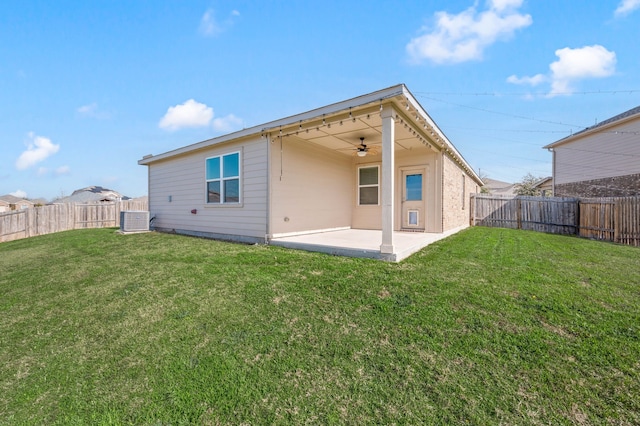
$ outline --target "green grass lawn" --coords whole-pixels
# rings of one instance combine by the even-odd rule
[[[640,249],[567,237],[502,229],[472,228],[435,244],[398,264],[330,256],[259,245],[239,245],[167,234],[152,233],[123,236],[110,229],[72,231],[0,244],[0,424],[359,424],[640,424]]]

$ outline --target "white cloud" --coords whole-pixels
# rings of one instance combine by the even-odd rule
[[[53,144],[50,139],[36,135],[32,132],[28,133],[29,139],[27,145],[27,149],[17,158],[15,165],[18,170],[23,170],[33,166],[38,163],[59,151],[60,145]]]
[[[189,99],[183,103],[169,108],[166,113],[162,118],[159,123],[160,128],[172,131],[187,127],[201,127],[208,126],[212,119],[214,114],[212,108],[204,104],[198,102],[193,99]]]
[[[570,94],[574,83],[582,79],[607,77],[615,74],[616,54],[600,45],[594,45],[574,49],[566,47],[555,51],[558,60],[549,65],[550,71],[549,75],[538,74],[531,76],[518,77],[514,75],[508,77],[507,82],[514,84],[524,84],[535,86],[544,82],[550,82],[551,88],[548,96],[555,96],[561,94]]]
[[[18,198],[25,198],[27,197],[27,193],[25,191],[18,189],[17,191],[13,192],[12,192],[9,194]]]
[[[106,119],[110,118],[110,114],[106,112],[99,110],[98,104],[94,102],[90,104],[84,105],[78,108],[77,111],[81,116],[101,119]]]
[[[622,17],[627,15],[640,8],[640,0],[622,0],[613,14],[617,17]]]
[[[217,36],[231,27],[234,23],[235,18],[241,14],[237,10],[233,10],[223,22],[218,21],[215,16],[215,11],[212,9],[207,9],[200,20],[199,33],[204,36],[211,37]]]
[[[211,125],[212,129],[217,132],[230,132],[242,127],[243,123],[242,119],[232,114],[214,119],[214,113],[213,109],[205,104],[200,103],[192,99],[190,99],[181,104],[168,108],[167,112],[159,123],[159,127],[168,130],[172,131],[188,127],[205,127]]]
[[[616,55],[614,51],[609,51],[601,45],[594,45],[574,49],[568,48],[558,49],[555,53],[559,59],[550,65],[552,84],[550,95],[565,93],[571,90],[571,86],[574,81],[587,78],[600,78],[607,77],[615,73]]]
[[[209,36],[214,36],[222,32],[222,29],[215,19],[214,12],[212,9],[208,9],[204,14],[201,19],[200,24],[199,31],[202,35]]]
[[[77,110],[80,114],[87,115],[93,115],[97,109],[97,103],[93,103],[91,104],[85,105],[78,108]]]
[[[70,167],[66,165],[64,166],[60,166],[53,170],[48,169],[50,168],[43,167],[39,167],[37,171],[37,176],[41,177],[44,176],[51,175],[55,177],[66,175],[70,174]]]
[[[68,175],[70,172],[70,168],[68,165],[64,165],[59,167],[54,170],[54,174],[57,176],[59,176]]]
[[[523,76],[525,77],[517,77],[516,75],[512,75],[507,78],[507,82],[514,84],[527,85],[535,86],[544,82],[548,80],[548,78],[542,74],[538,74],[531,77]]]
[[[230,132],[237,129],[241,128],[243,123],[241,119],[232,114],[230,114],[224,117],[213,119],[213,130],[221,132]]]
[[[455,63],[481,59],[485,49],[500,39],[510,38],[516,30],[532,25],[532,17],[527,14],[521,14],[517,10],[522,4],[522,0],[491,0],[487,10],[480,12],[473,6],[460,13],[455,15],[442,11],[435,13],[435,28],[425,34],[414,38],[407,44],[406,49],[412,61],[418,63],[425,59],[438,64]]]
[[[500,11],[512,8],[513,9],[519,8],[522,4],[524,0],[492,0],[494,1],[490,2],[490,7],[493,9]]]

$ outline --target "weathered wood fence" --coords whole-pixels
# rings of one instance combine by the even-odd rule
[[[473,194],[471,200],[470,221],[473,226],[501,227],[561,234],[572,234],[587,238],[609,241],[640,247],[640,197],[598,198],[534,197],[519,196],[515,197],[498,196],[489,194]]]
[[[0,213],[0,242],[9,241],[73,229],[115,227],[120,226],[120,212],[132,210],[147,210],[149,204],[145,201],[122,201],[117,202],[90,204],[57,204],[31,208],[9,212]]]

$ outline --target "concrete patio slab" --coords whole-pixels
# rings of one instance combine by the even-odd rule
[[[350,257],[368,258],[393,262],[398,262],[408,257],[412,254],[433,243],[467,228],[464,226],[442,233],[402,232],[394,232],[394,253],[380,253],[380,247],[382,240],[382,230],[365,230],[355,229],[341,230],[275,238],[270,240],[270,244],[283,247]]]

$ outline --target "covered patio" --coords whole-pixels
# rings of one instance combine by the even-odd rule
[[[468,222],[468,213],[464,208],[464,201],[474,189],[476,175],[427,113],[403,84],[275,122],[263,128],[261,135],[270,143],[269,222],[265,240],[271,244],[354,257],[364,257],[390,261],[400,261],[429,244],[450,235]]]
[[[379,230],[346,229],[275,238],[270,240],[271,245],[342,256],[366,258],[395,262],[399,262],[429,245],[456,233],[467,227],[465,226],[440,233],[408,232],[393,231],[393,237],[394,253],[385,253],[381,251],[380,246],[383,231]]]

